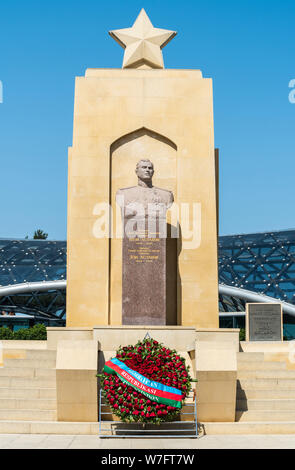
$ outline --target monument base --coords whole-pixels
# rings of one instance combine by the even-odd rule
[[[194,351],[195,347],[195,328],[193,327],[152,325],[147,326],[139,325],[135,325],[129,326],[122,325],[118,326],[95,326],[93,329],[93,338],[99,342],[101,351],[116,351],[120,346],[134,344],[138,341],[143,339],[147,335],[168,347],[172,349],[175,349],[180,352],[185,352]]]
[[[197,329],[193,327],[171,326],[119,326],[97,326],[93,328],[59,328],[51,327],[47,328],[47,343],[48,349],[57,349],[57,388],[60,392],[57,396],[57,416],[60,421],[98,421],[98,389],[95,384],[96,370],[114,355],[119,346],[134,344],[148,335],[172,349],[176,349],[185,359],[193,378],[197,378],[198,382],[196,387],[198,414],[198,421],[235,422],[237,370],[237,353],[239,349],[239,329]],[[65,383],[69,385],[66,394],[62,393]],[[72,355],[71,361],[68,354],[70,350]],[[81,391],[81,377],[84,383]],[[64,361],[66,352],[68,360]],[[93,381],[86,378],[92,377]]]
[[[202,422],[235,422],[236,406],[237,370],[237,354],[239,351],[239,329],[196,329],[196,336],[195,350],[196,360],[196,377],[198,381],[196,388],[198,420]]]

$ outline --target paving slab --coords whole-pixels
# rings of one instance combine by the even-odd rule
[[[0,449],[111,449],[198,449],[295,449],[295,435],[213,435],[203,436],[197,439],[162,438],[148,438],[144,439],[126,438],[102,438],[92,435],[62,435],[28,434],[2,434],[0,437]]]

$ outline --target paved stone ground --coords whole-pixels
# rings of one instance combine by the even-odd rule
[[[52,435],[36,434],[32,435],[26,434],[2,434],[0,437],[0,449],[137,449],[135,448],[144,449],[295,449],[295,435],[214,435],[204,436],[197,439],[164,439],[158,438],[135,439],[128,438],[124,439],[110,438],[101,439],[97,436],[89,435]]]

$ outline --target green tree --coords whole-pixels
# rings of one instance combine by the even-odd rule
[[[39,229],[37,230],[35,230],[34,234],[33,239],[47,239],[48,235],[48,233],[45,233],[43,230]]]

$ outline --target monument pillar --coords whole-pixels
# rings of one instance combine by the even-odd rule
[[[76,77],[75,94],[73,144],[69,151],[67,301],[67,327],[91,327],[97,325],[122,325],[122,237],[118,237],[118,225],[121,220],[120,210],[116,204],[116,194],[118,190],[136,184],[134,169],[139,159],[148,158],[153,162],[156,170],[153,185],[173,192],[175,201],[167,215],[167,222],[174,234],[178,231],[178,237],[172,239],[171,252],[167,259],[169,292],[168,296],[175,309],[175,324],[200,328],[219,328],[215,173],[212,80],[203,77],[200,70],[164,69],[159,58],[162,54],[159,44],[164,40],[164,46],[175,33],[171,31],[161,30],[147,25],[159,32],[159,43],[145,48],[132,55],[127,43],[125,50],[123,69],[88,69],[83,77]],[[112,36],[120,36],[120,30],[112,32]],[[141,15],[141,26],[147,24]],[[154,45],[158,47],[159,57],[155,52]]]

